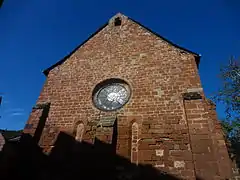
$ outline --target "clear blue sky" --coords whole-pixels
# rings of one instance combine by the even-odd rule
[[[0,128],[15,129],[22,129],[28,117],[32,107],[35,103],[43,85],[45,78],[41,71],[59,60],[94,32],[110,18],[118,12],[120,12],[136,20],[170,40],[186,48],[201,54],[202,56],[200,67],[200,73],[202,82],[206,95],[210,95],[219,88],[221,82],[217,78],[221,64],[226,64],[231,54],[239,58],[240,54],[240,0],[204,0],[200,1],[184,0],[170,0],[166,1],[160,0],[123,0],[119,1],[87,0],[5,0],[0,12],[0,92],[3,96],[3,103],[0,109]],[[224,117],[223,106],[219,105],[217,110],[219,117]]]

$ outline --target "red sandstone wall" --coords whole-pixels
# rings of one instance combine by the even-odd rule
[[[1,152],[3,147],[5,143],[5,139],[1,133],[0,134],[0,152]]]
[[[98,127],[96,123],[105,118],[117,118],[118,124],[117,153],[130,159],[135,163],[146,163],[186,179],[195,179],[196,175],[206,179],[220,179],[227,176],[219,168],[216,158],[222,155],[226,158],[226,152],[219,153],[215,148],[209,123],[208,110],[204,108],[206,102],[203,94],[203,100],[183,100],[183,93],[191,91],[201,91],[201,85],[194,56],[176,48],[166,42],[125,17],[121,15],[122,21],[122,26],[114,26],[111,20],[108,25],[76,51],[66,62],[50,71],[37,103],[52,102],[43,135],[40,143],[48,152],[54,144],[54,137],[47,140],[49,131],[56,136],[61,129],[74,134],[74,130],[80,121],[85,125],[85,132],[83,136],[83,140],[93,143],[95,137],[108,143],[112,141],[113,127]],[[132,90],[132,95],[129,102],[121,109],[115,112],[101,112],[92,105],[92,92],[96,84],[110,78],[119,78],[125,80],[130,86]],[[29,123],[33,123],[36,112],[32,112]],[[138,125],[138,129],[131,127],[135,121]],[[226,162],[223,159],[220,163]]]

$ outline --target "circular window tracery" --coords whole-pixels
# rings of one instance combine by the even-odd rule
[[[108,80],[101,83],[95,88],[93,95],[93,100],[94,104],[98,109],[108,111],[113,111],[118,109],[124,106],[128,101],[130,97],[130,89],[128,85],[121,80],[114,80],[110,79],[112,80]]]

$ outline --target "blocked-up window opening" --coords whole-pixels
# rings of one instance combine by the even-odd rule
[[[84,125],[85,124],[82,123],[78,124],[76,132],[76,136],[75,139],[80,142],[82,141],[84,132]]]
[[[135,121],[132,125],[132,130],[131,128],[132,132],[131,145],[131,162],[136,163],[137,165],[138,161],[138,140],[139,136],[138,138],[139,134],[138,133],[139,129],[138,125]]]

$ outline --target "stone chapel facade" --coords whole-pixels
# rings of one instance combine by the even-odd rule
[[[199,55],[176,45],[153,32],[139,23],[121,14],[117,14],[95,33],[68,55],[54,65],[44,71],[47,78],[36,104],[25,126],[24,132],[35,136],[39,145],[43,148],[46,153],[51,152],[59,132],[64,132],[72,136],[79,142],[87,142],[94,145],[96,138],[111,145],[113,140],[114,127],[117,128],[116,154],[126,158],[134,164],[150,164],[156,168],[185,179],[194,179],[198,177],[204,179],[227,179],[231,177],[231,166],[221,128],[217,119],[214,105],[205,97],[198,72],[198,67],[200,59]]]

